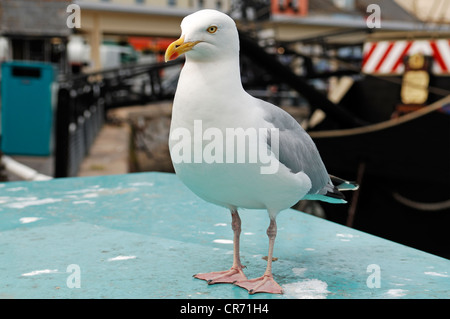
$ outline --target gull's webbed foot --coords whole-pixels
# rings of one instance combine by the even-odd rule
[[[266,274],[258,278],[248,280],[238,281],[233,284],[246,289],[249,291],[249,294],[261,293],[265,293],[282,294],[283,290],[279,284],[274,280],[272,275],[266,275]]]
[[[224,271],[220,271],[207,273],[203,273],[194,275],[195,278],[204,280],[208,282],[208,284],[229,283],[233,283],[237,281],[244,281],[248,279],[243,272],[241,267],[232,267],[231,269]]]

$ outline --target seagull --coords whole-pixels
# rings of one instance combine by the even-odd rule
[[[295,119],[279,107],[251,96],[243,88],[240,76],[238,31],[234,20],[226,14],[215,10],[205,9],[186,16],[181,23],[181,37],[169,45],[165,53],[166,62],[185,54],[185,63],[181,71],[174,99],[169,139],[169,150],[176,174],[186,186],[202,199],[230,210],[233,234],[233,265],[227,270],[196,274],[195,278],[205,280],[209,284],[230,283],[246,289],[250,294],[265,293],[282,294],[284,289],[275,281],[272,272],[273,251],[277,230],[276,216],[282,211],[291,207],[300,200],[319,200],[332,203],[346,203],[341,190],[356,189],[358,185],[328,174],[317,149],[311,138]],[[266,269],[262,277],[247,279],[240,258],[240,244],[241,222],[238,209],[266,209],[270,221],[267,231],[269,243]]]

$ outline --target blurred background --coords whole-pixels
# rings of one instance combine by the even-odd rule
[[[163,63],[164,53],[168,45],[179,37],[181,18],[200,9],[211,8],[227,13],[235,19],[240,33],[241,74],[244,87],[250,94],[280,106],[296,118],[315,140],[330,174],[360,182],[360,190],[348,195],[349,205],[331,205],[300,201],[296,209],[445,257],[450,258],[449,231],[450,207],[450,0],[174,0],[0,0],[0,147],[0,181],[32,180],[151,171],[173,172],[167,145],[173,97],[184,59]]]

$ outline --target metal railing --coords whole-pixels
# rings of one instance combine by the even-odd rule
[[[172,97],[175,91],[177,76],[162,79],[162,70],[183,63],[182,60],[169,63],[161,63],[134,65],[92,73],[68,77],[59,81],[56,115],[55,140],[55,177],[65,177],[76,176],[84,158],[88,153],[96,136],[104,123],[106,116],[106,112],[109,108],[137,104],[144,104],[154,100],[160,100]]]

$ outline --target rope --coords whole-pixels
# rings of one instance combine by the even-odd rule
[[[441,202],[429,203],[417,202],[407,198],[403,196],[396,192],[392,193],[393,198],[402,204],[411,208],[424,211],[438,211],[450,208],[450,200],[446,200]]]

